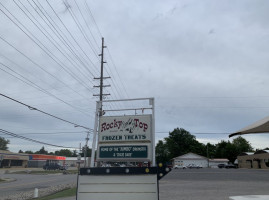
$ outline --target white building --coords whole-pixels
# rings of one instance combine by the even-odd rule
[[[77,167],[78,165],[78,158],[76,157],[66,157],[65,164],[66,164],[70,167]],[[89,167],[89,164],[91,159],[92,158],[88,157],[86,159],[86,167]],[[84,166],[84,157],[81,157],[80,164],[80,166]]]
[[[173,168],[176,165],[181,166],[196,165],[204,168],[207,167],[208,167],[208,158],[192,153],[188,153],[174,158],[172,159],[173,161]]]

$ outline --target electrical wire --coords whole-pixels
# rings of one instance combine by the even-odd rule
[[[85,17],[84,16],[82,12],[78,3],[76,2],[78,1],[74,1],[74,2],[76,5],[83,19],[83,20],[87,27],[92,37],[95,42],[95,43],[99,50],[101,50],[99,47],[99,46],[91,30],[91,29],[88,24]]]
[[[0,132],[13,137],[25,140],[32,142],[41,144],[51,146],[63,148],[78,149],[77,147],[69,147],[58,145],[56,145],[48,143],[42,142],[37,140],[22,136],[19,135],[2,129],[0,129]]]
[[[5,95],[1,93],[0,94],[0,95],[4,97],[20,104],[29,108],[30,110],[34,110],[40,112],[44,114],[52,117],[67,123],[74,125],[74,127],[79,127],[92,131],[93,129],[80,125],[77,124],[61,118],[56,116],[43,111],[31,106],[21,102]]]
[[[68,131],[64,131],[62,132],[40,132],[26,133],[21,133],[18,135],[53,135],[62,134],[77,133],[85,133],[85,131],[74,131],[66,132]]]
[[[40,1],[37,1],[38,5],[36,3],[36,7],[39,9],[37,10],[28,0],[28,2],[33,9],[54,34],[66,47],[76,58],[81,64],[88,73],[90,73],[94,78],[94,74],[88,69],[87,65],[89,65],[89,63],[84,59],[85,58],[78,53],[77,55],[77,53],[78,51],[66,35],[57,24],[49,14],[39,2]],[[76,42],[76,43],[90,61],[91,61],[82,49],[80,45]],[[39,10],[41,13],[41,14],[37,11]],[[91,63],[93,66],[95,65],[91,62]],[[93,69],[95,70],[96,68],[94,67]],[[21,3],[24,7],[26,7],[25,6]]]
[[[122,84],[123,88],[124,91],[128,99],[129,98],[130,98],[127,92],[125,85],[122,80],[121,77],[120,77],[114,61],[109,50],[109,48],[107,48],[107,51],[108,53],[113,66],[115,68],[116,74],[117,74],[121,84]],[[86,0],[84,1],[86,9],[87,10],[89,15],[92,19],[97,29],[100,36],[102,37],[101,31],[100,30],[93,15],[89,6]]]
[[[57,50],[71,63],[73,67],[77,69],[79,73],[90,82],[92,82],[92,80],[88,78],[85,74],[86,73],[83,73],[79,67],[76,66],[79,64],[72,59],[72,61],[70,57],[68,54],[65,49],[61,48],[61,47],[57,41],[53,38],[49,32],[44,29],[42,30],[37,24],[37,22],[40,26],[40,23],[34,18],[32,19],[19,5],[15,0],[12,1],[17,5],[17,6],[26,16],[37,28]],[[33,19],[35,19],[36,22],[35,23]],[[31,13],[27,10],[30,15]],[[19,2],[21,3],[20,0]]]
[[[65,2],[64,3],[68,11],[75,23],[82,34],[85,40],[88,44],[89,45],[91,50],[92,50],[94,54],[98,59],[98,54],[94,48],[92,42],[88,39],[87,35],[84,30],[84,29],[75,15],[72,10],[70,6]]]
[[[112,63],[112,65],[114,68],[116,72],[116,74],[117,74],[121,84],[122,84],[123,89],[128,99],[129,98],[130,98],[127,92],[125,85],[122,80],[119,74],[116,66],[111,54],[109,50],[109,48],[107,48],[107,51],[109,56]]]
[[[71,104],[59,98],[51,93],[40,87],[36,84],[33,82],[29,80],[23,76],[19,74],[18,75],[22,77],[23,79],[22,79],[14,75],[1,68],[0,69],[1,70],[16,78],[25,83],[31,86],[32,87],[33,87],[46,94],[48,94],[48,95],[53,97],[65,104],[82,113],[88,116],[89,115],[85,113],[81,110],[77,108]],[[17,74],[17,73],[9,67],[6,65],[0,62],[0,64],[4,66],[16,74]],[[22,80],[24,79],[25,79],[28,81]]]
[[[97,29],[100,36],[102,37],[101,31],[100,30],[93,15],[89,6],[86,0],[84,1],[86,9],[87,10],[89,15],[92,19]],[[111,60],[117,74],[121,83],[126,94],[127,98],[129,98],[129,96],[126,90],[122,80],[120,76],[119,75],[118,71],[114,62],[110,53],[109,49],[107,47],[107,49],[110,59]],[[113,78],[111,79],[115,86],[116,90],[116,91],[118,94],[121,99],[121,97],[119,90],[118,92],[117,86],[114,81]],[[109,74],[108,71],[107,73]],[[105,69],[106,71],[106,68]]]
[[[14,49],[28,60],[41,70],[43,71],[52,77],[56,80],[58,81],[71,90],[84,98],[87,98],[85,97],[84,97],[79,93],[68,85],[62,81],[57,77],[51,73],[44,69],[46,67],[43,67],[33,60],[28,56],[21,51],[9,42],[6,40],[1,36],[0,35],[0,39],[8,45]]]
[[[78,43],[74,36],[73,35],[69,30],[65,24],[61,19],[53,7],[53,5],[52,7],[48,0],[46,0],[47,3],[52,10],[55,15],[57,18],[61,23],[65,29],[69,34],[73,40],[77,45],[86,57],[95,68],[95,66],[93,62],[88,56],[82,48]]]
[[[17,22],[17,23],[0,8],[0,11],[16,26],[31,40],[44,52],[59,66],[68,74],[73,78],[79,82],[81,84],[88,90],[91,92],[91,91],[84,82],[75,77],[73,73],[72,73],[64,67],[64,65],[48,48],[34,35],[13,15],[0,1],[0,4]],[[18,24],[19,23],[22,26],[22,27],[20,27]],[[23,27],[25,29],[24,31],[22,28]],[[25,31],[26,30],[28,31],[28,33]]]
[[[96,26],[100,36],[101,36],[102,39],[102,35],[98,26],[93,15],[89,6],[86,0],[85,0],[85,4],[88,12],[92,19],[93,19],[95,26]]]

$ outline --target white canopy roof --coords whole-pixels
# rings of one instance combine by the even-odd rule
[[[254,123],[234,133],[229,135],[229,137],[235,136],[236,135],[240,135],[254,133],[266,133],[268,132],[269,134],[269,117],[267,117]]]

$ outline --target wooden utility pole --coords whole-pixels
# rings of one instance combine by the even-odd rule
[[[110,78],[112,77],[104,77],[103,74],[103,69],[104,63],[107,63],[104,60],[104,48],[106,48],[106,46],[104,46],[104,38],[102,38],[102,43],[101,54],[98,55],[101,56],[101,65],[100,78],[93,78],[96,79],[100,79],[100,85],[98,86],[93,86],[96,87],[100,87],[100,91],[99,95],[92,95],[95,96],[99,96],[99,99],[101,103],[101,106],[99,116],[102,116],[103,114],[102,108],[102,104],[103,96],[107,95],[111,95],[109,94],[104,94],[103,92],[103,88],[106,87],[110,87],[110,85],[104,85],[103,82],[104,79]]]
[[[104,57],[104,48],[106,48],[104,45],[104,39],[102,36],[102,43],[101,58],[101,69],[100,84],[100,101],[104,100],[103,99],[103,71]]]

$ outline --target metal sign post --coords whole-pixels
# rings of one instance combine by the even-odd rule
[[[96,104],[95,119],[94,129],[93,136],[92,147],[91,156],[91,160],[90,167],[94,167],[95,152],[96,144],[97,130],[99,118],[99,116],[101,105],[99,101]]]
[[[154,98],[141,98],[139,99],[107,100],[103,101],[98,101],[96,105],[95,120],[92,146],[91,161],[91,168],[81,168],[78,177],[77,200],[93,200],[97,199],[118,200],[139,200],[144,199],[151,200],[155,200],[159,199],[159,194],[158,181],[171,170],[163,165],[156,166],[155,159],[155,110]],[[149,106],[137,108],[129,108],[110,110],[101,110],[105,103],[130,102],[133,101],[149,101]],[[106,165],[102,167],[94,167],[95,159],[98,162],[108,162],[114,164],[114,166]],[[113,111],[122,112],[128,111],[128,114],[114,116],[107,114]],[[130,162],[144,164],[144,162],[150,163],[151,167],[138,165],[134,167]],[[117,162],[125,162],[127,166],[123,167],[115,167]],[[137,110],[141,110],[141,114],[137,115]],[[97,157],[95,158],[95,151],[97,148]],[[135,111],[135,114],[130,114],[130,111]],[[146,109],[148,114],[143,114]],[[105,115],[100,115],[100,113],[105,113]]]

